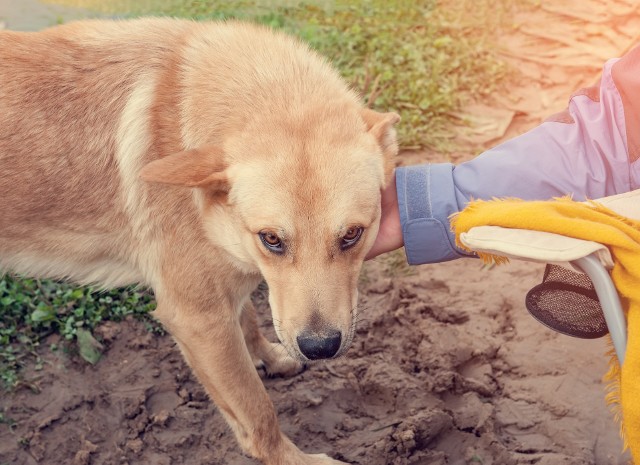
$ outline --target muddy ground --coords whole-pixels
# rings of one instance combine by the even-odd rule
[[[523,305],[524,293],[540,279],[541,267],[519,263],[488,269],[473,259],[407,269],[383,258],[366,264],[361,285],[363,314],[352,349],[339,360],[316,364],[292,379],[264,379],[277,410],[282,428],[304,451],[326,452],[341,460],[366,465],[625,464],[629,457],[622,454],[616,426],[604,402],[602,379],[607,364],[605,340],[585,341],[558,335],[534,322]],[[224,422],[182,360],[171,338],[151,335],[140,322],[132,321],[106,325],[99,332],[108,350],[95,367],[60,353],[45,353],[45,370],[25,374],[38,388],[38,394],[27,388],[0,397],[0,408],[16,425],[0,424],[0,464],[30,465],[145,464],[218,464],[247,465],[256,463],[242,454]],[[637,7],[633,2],[543,2],[533,10],[517,13],[502,52],[518,71],[512,84],[492,102],[468,107],[465,114],[477,117],[476,131],[460,130],[459,139],[489,145],[527,129],[544,117],[562,109],[570,92],[594,81],[605,56],[616,56],[636,41]],[[273,336],[264,292],[255,293],[265,332]],[[443,159],[438,154],[404,153],[401,163]],[[0,0],[0,15],[11,26],[10,2]],[[462,149],[456,159],[469,157]]]
[[[365,465],[408,464],[623,464],[616,428],[604,403],[600,378],[605,369],[604,342],[575,340],[554,334],[533,321],[521,304],[524,291],[538,280],[539,267],[516,265],[488,270],[475,261],[418,267],[411,276],[391,276],[384,263],[368,264],[362,283],[364,320],[360,323],[353,347],[343,359],[315,365],[295,378],[264,380],[278,411],[283,430],[306,451],[324,451],[346,461]],[[44,464],[253,464],[239,450],[226,425],[188,369],[170,338],[153,336],[139,323],[132,321],[121,325],[109,323],[100,333],[109,349],[96,367],[48,353],[46,370],[28,375],[42,390],[38,395],[25,388],[1,400],[1,405],[18,425],[11,434],[6,427],[0,430],[0,462],[19,465]],[[256,295],[267,333],[271,330],[263,292]]]

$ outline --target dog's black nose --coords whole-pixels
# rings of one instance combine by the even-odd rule
[[[331,331],[325,336],[316,335],[309,333],[303,333],[297,337],[297,342],[302,353],[310,360],[325,359],[334,356],[339,350],[341,342],[341,331]]]

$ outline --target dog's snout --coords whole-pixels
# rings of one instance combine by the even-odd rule
[[[341,331],[334,330],[325,335],[321,335],[310,333],[303,333],[297,337],[297,342],[301,352],[310,360],[324,359],[333,357],[339,350],[341,343]]]

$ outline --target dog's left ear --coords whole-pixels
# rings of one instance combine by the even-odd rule
[[[151,162],[144,166],[138,175],[144,181],[188,187],[200,187],[222,192],[228,192],[230,187],[229,181],[225,169],[223,152],[219,148],[207,146],[177,153]]]
[[[381,113],[365,108],[361,110],[361,115],[365,123],[367,130],[377,141],[380,147],[384,157],[384,176],[386,185],[392,176],[395,165],[394,159],[398,152],[398,146],[396,136],[396,132],[393,126],[400,121],[400,116],[393,112]]]

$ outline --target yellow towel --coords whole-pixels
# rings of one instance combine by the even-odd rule
[[[640,464],[640,222],[623,217],[595,202],[581,203],[565,198],[552,201],[541,201],[525,202],[515,199],[484,201],[473,201],[460,213],[452,217],[451,224],[459,247],[466,249],[460,241],[460,235],[476,226],[490,225],[502,227],[543,231],[605,244],[611,251],[615,264],[610,274],[621,296],[621,300],[626,313],[628,329],[628,343],[624,363],[621,370],[615,357],[611,357],[610,370],[606,378],[614,382],[613,391],[606,397],[610,403],[619,404],[618,411],[622,415],[621,431],[626,445],[630,448],[634,463]],[[505,258],[480,254],[485,261],[504,262]]]

